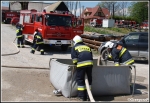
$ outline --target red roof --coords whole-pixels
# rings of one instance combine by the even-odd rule
[[[9,7],[6,7],[2,6],[2,10],[9,10]]]
[[[105,16],[106,16],[110,17],[110,13],[108,9],[106,8],[102,8],[102,10]]]
[[[88,7],[82,12],[82,16],[84,19],[97,18],[103,18],[101,19],[108,17],[110,17],[110,13],[109,13],[108,9],[104,8],[99,7],[101,6],[95,6],[97,7],[89,8]],[[95,15],[99,8],[100,9],[101,9],[103,14],[106,15],[104,17],[100,16],[95,16]],[[89,16],[85,17],[84,16],[85,13],[91,13]],[[86,12],[86,10],[87,10],[87,11]],[[107,15],[108,15],[108,16],[107,17]]]

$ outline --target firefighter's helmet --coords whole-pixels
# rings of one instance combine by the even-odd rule
[[[107,48],[112,48],[114,45],[114,43],[109,41],[105,44],[106,49]]]
[[[76,35],[73,39],[73,43],[74,45],[79,42],[82,42],[82,38],[78,35]]]

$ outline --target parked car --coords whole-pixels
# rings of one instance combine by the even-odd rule
[[[149,51],[148,46],[148,32],[132,32],[130,33],[125,36],[119,41],[111,41],[115,43],[116,43],[116,42],[122,45],[127,48],[131,55],[135,60],[149,60],[149,54],[148,56]],[[107,51],[105,47],[104,46],[106,42],[105,42],[103,43],[102,43],[98,49],[99,52],[103,60],[104,59],[105,59],[106,56],[108,52]]]
[[[20,18],[18,17],[13,17],[11,21],[11,24],[14,25],[15,25],[19,22]]]

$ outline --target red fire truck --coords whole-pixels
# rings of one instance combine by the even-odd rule
[[[97,27],[97,26],[101,27],[102,25],[102,23],[103,19],[91,19],[90,22],[90,26]]]
[[[115,24],[117,27],[126,28],[130,27],[135,28],[137,27],[137,25],[135,21],[123,20],[116,20]]]
[[[148,20],[145,20],[145,21],[141,23],[140,28],[143,29],[149,29],[149,27]]]
[[[5,13],[4,11],[3,18],[3,22],[7,24],[10,24],[13,17],[19,17],[18,13],[19,14],[20,13],[13,11],[6,11]]]
[[[42,12],[38,12],[35,10],[21,10],[20,13],[20,25],[21,23],[24,27],[23,31],[25,44],[29,42],[32,43],[33,43],[33,39],[34,35],[33,36],[35,29],[38,29],[41,33],[44,40],[44,44],[54,45],[56,46],[60,46],[62,50],[67,50],[70,45],[72,44],[72,40],[75,35],[79,35],[83,34],[84,28],[84,19],[82,18],[76,18],[71,14],[65,14],[62,12],[52,12],[48,13]]]

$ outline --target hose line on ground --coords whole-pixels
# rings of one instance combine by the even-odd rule
[[[37,69],[48,69],[49,71],[49,68],[39,67],[34,67],[20,66],[15,66],[5,65],[1,65],[1,67],[5,67],[14,68],[19,68],[32,69],[30,68]],[[15,38],[13,42],[12,42],[15,46],[17,48],[17,52],[8,54],[3,54],[0,56],[6,56],[11,55],[18,54],[20,51],[14,42],[15,42],[16,38]]]
[[[46,68],[42,67],[33,67],[21,66],[13,66],[3,65],[0,67],[4,67],[15,68],[20,68],[29,69],[33,68],[31,69],[45,69],[49,70],[49,68],[44,67]]]
[[[6,56],[11,55],[18,54],[20,51],[14,42],[15,42],[16,38],[15,38],[13,42],[12,42],[15,46],[17,48],[17,52],[8,54],[1,54],[1,56]]]

